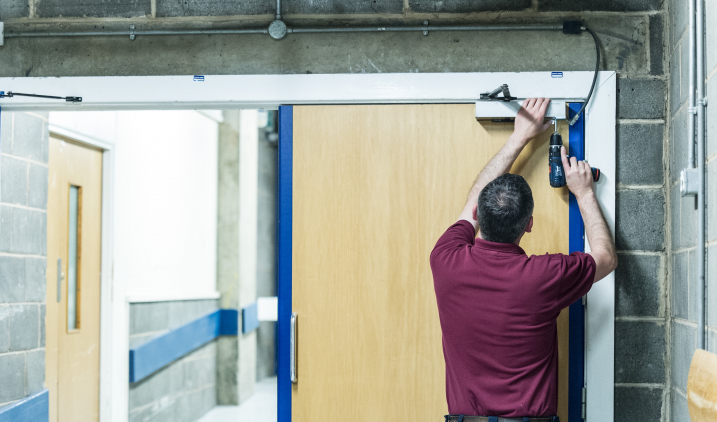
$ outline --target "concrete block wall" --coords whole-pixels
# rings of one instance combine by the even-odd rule
[[[668,3],[670,27],[668,51],[670,74],[670,122],[669,145],[671,158],[669,162],[669,203],[671,242],[671,259],[670,362],[670,390],[671,420],[675,422],[689,421],[686,396],[687,378],[692,357],[696,348],[697,320],[697,267],[699,258],[696,254],[697,240],[697,210],[695,197],[681,197],[679,193],[679,172],[688,165],[687,157],[690,146],[687,133],[688,105],[688,19],[687,2],[672,0]],[[717,106],[717,76],[717,5],[714,1],[706,0],[705,46],[706,58],[705,74],[706,92],[708,100],[707,114],[706,179],[706,214],[707,218],[706,237],[707,242],[706,275],[707,292],[705,300],[707,329],[706,349],[717,354],[717,269],[717,202],[715,192],[717,169]]]
[[[706,278],[707,282],[707,323],[710,329],[707,336],[708,342],[708,350],[717,354],[717,195],[713,194],[716,190],[717,182],[717,4],[713,1],[706,1],[706,64],[707,86],[706,91],[708,103],[712,104],[711,108],[707,106],[707,122],[706,126],[707,136],[706,152],[707,156],[707,184],[706,188],[707,216],[707,228],[708,254],[706,267],[707,271]]]
[[[265,35],[234,35],[143,37],[130,41],[129,37],[31,38],[7,38],[0,52],[0,76],[78,76],[101,75],[226,74],[405,72],[446,72],[560,70],[592,70],[594,61],[593,42],[589,36],[565,36],[558,31],[530,33],[488,32],[434,33],[424,36],[419,33],[343,34],[291,35],[280,43]],[[582,19],[601,34],[604,53],[603,68],[643,75],[662,75],[662,0],[583,1],[551,0],[488,0],[484,1],[450,0],[315,1],[311,0],[288,0],[283,3],[285,20],[291,25],[382,24],[416,24],[428,19],[433,24],[465,23],[555,23],[565,19]],[[236,1],[202,0],[179,2],[167,0],[142,0],[103,2],[81,2],[77,0],[5,0],[0,11],[0,20],[5,21],[5,31],[95,30],[99,28],[127,30],[132,23],[139,29],[185,29],[201,27],[224,28],[241,26],[266,27],[274,18],[275,1],[267,0]],[[496,45],[510,47],[497,49]]]
[[[673,203],[672,143],[666,143],[666,133],[676,133],[681,101],[666,102],[668,91],[675,92],[675,79],[681,69],[680,38],[673,27],[684,27],[686,14],[668,12],[666,8],[673,0],[489,0],[478,2],[459,0],[358,1],[354,2],[285,0],[285,21],[295,25],[371,24],[415,24],[427,19],[433,24],[466,23],[554,23],[566,19],[581,19],[601,36],[602,69],[619,72],[618,114],[617,239],[620,261],[617,278],[615,421],[669,421],[670,411],[667,388],[672,367],[670,341],[672,333],[672,277],[675,211],[683,205]],[[587,35],[567,36],[557,32],[434,32],[426,36],[416,33],[330,34],[292,35],[278,42],[265,35],[139,37],[134,41],[120,37],[29,39],[8,38],[0,51],[0,76],[72,76],[105,75],[347,73],[390,72],[452,72],[593,70],[595,57],[592,39]],[[82,4],[74,0],[7,0],[1,14],[7,32],[29,30],[80,30],[98,27],[124,29],[132,22],[138,29],[253,26],[264,27],[273,19],[274,3],[268,0],[234,1],[191,0],[180,5],[159,0]]]
[[[276,135],[272,124],[272,128],[259,128],[258,160],[258,173],[257,256],[257,297],[268,297],[277,295],[276,263],[276,212],[275,208],[276,200],[277,144],[269,141],[271,134]],[[266,321],[261,322],[257,334],[257,381],[267,377],[276,376],[276,323]],[[270,111],[270,122],[276,121],[277,111]]]
[[[219,126],[218,162],[218,226],[217,249],[217,290],[221,293],[220,304],[222,308],[239,309],[256,301],[257,245],[258,186],[258,138],[256,118],[244,119],[251,114],[256,115],[256,111],[224,110],[223,121]],[[252,332],[235,336],[223,336],[218,339],[217,356],[218,367],[217,380],[217,401],[219,405],[238,405],[253,395],[257,372],[257,332]],[[240,312],[237,326],[242,327]]]
[[[45,377],[45,356],[46,246],[46,217],[48,182],[48,159],[49,133],[46,113],[18,113],[2,112],[0,123],[0,408],[43,389]]]
[[[664,163],[666,83],[664,76],[652,74],[638,77],[621,76],[618,82],[617,172],[617,196],[616,245],[620,259],[616,273],[615,371],[615,421],[653,421],[666,420],[666,338],[667,334],[666,313],[666,280],[667,264],[665,222],[665,169]]]
[[[217,341],[215,340],[171,363],[143,380],[129,385],[129,422],[194,422],[216,405],[216,383]],[[218,300],[189,300],[130,304],[130,348],[135,347],[159,335],[218,309]]]

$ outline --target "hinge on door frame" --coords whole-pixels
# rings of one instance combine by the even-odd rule
[[[586,419],[586,391],[587,391],[586,387],[583,387],[582,390],[582,392],[581,415],[584,422]]]

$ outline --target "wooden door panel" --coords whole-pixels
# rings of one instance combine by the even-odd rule
[[[47,308],[46,319],[46,386],[50,392],[50,422],[97,422],[99,418],[99,372],[101,221],[102,152],[55,138],[51,138],[49,162],[48,226]],[[70,186],[80,187],[78,219],[77,266],[77,288],[78,328],[73,330],[68,326],[68,258],[70,194]],[[57,284],[58,258],[62,260],[61,295],[57,302]]]
[[[430,252],[440,235],[454,222],[463,207],[472,180],[512,133],[512,123],[476,123],[473,105],[379,105],[373,106],[294,106],[293,153],[293,246],[292,308],[298,315],[298,383],[292,386],[292,421],[305,422],[320,420],[328,415],[342,415],[353,421],[399,420],[436,421],[447,413],[441,335],[429,261]],[[512,170],[523,175],[530,183],[535,201],[534,228],[520,243],[527,253],[568,252],[568,190],[550,188],[548,181],[548,132],[522,153]],[[559,319],[561,366],[560,417],[567,421],[567,312]],[[560,128],[567,144],[567,127]]]

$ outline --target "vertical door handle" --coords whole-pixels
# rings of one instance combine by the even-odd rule
[[[292,383],[297,383],[297,369],[296,354],[297,344],[296,333],[297,313],[292,313],[290,323],[290,377]]]
[[[57,302],[60,303],[61,301],[61,289],[63,276],[62,271],[62,263],[61,258],[58,258],[57,263],[57,290],[56,288],[57,294]]]

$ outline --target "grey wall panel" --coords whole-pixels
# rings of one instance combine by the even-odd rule
[[[196,420],[216,405],[217,339],[184,356],[139,382],[130,384],[129,389],[129,421],[166,420],[181,422],[190,422]],[[218,300],[188,300],[141,303],[130,303],[130,348],[135,347],[159,335],[218,309]]]
[[[44,358],[46,281],[45,277],[47,182],[47,153],[49,146],[49,134],[47,122],[47,113],[19,113],[3,112],[0,116],[0,150],[4,154],[0,159],[0,251],[5,253],[0,259],[0,407],[38,392],[44,388]]]

